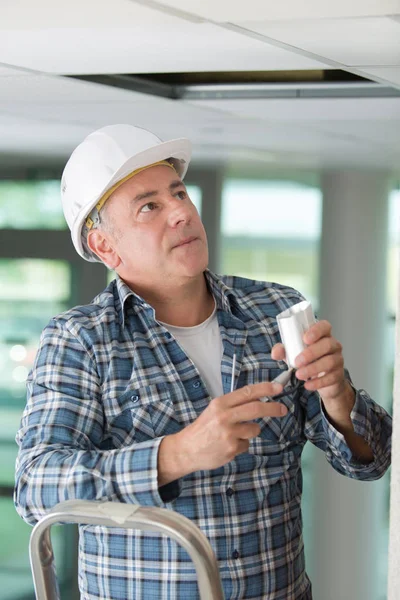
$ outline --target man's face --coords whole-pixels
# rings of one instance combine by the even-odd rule
[[[163,164],[145,170],[134,176],[115,191],[108,201],[107,214],[112,226],[112,245],[119,259],[116,270],[122,278],[137,285],[157,287],[173,281],[177,283],[197,276],[204,271],[208,263],[208,250],[206,234],[203,225],[195,207],[188,196],[185,186],[174,170]]]

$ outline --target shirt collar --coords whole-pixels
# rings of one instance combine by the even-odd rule
[[[227,312],[232,312],[232,301],[235,297],[233,290],[228,286],[214,273],[207,269],[204,273],[208,287],[214,298],[216,302],[217,308]]]
[[[147,303],[142,297],[137,294],[116,274],[116,289],[117,295],[119,302],[119,315],[120,321],[123,328],[125,325],[125,318],[126,304],[129,297],[131,306],[135,312],[139,312],[143,310],[153,312],[153,319],[155,315],[155,309]]]
[[[129,297],[133,310],[137,313],[143,310],[152,312],[155,320],[155,309],[145,301],[142,297],[137,294],[116,274],[116,292],[119,303],[119,317],[123,328],[125,324],[125,319],[126,303]],[[232,301],[235,297],[233,290],[229,287],[215,274],[207,268],[204,273],[207,285],[215,300],[217,308],[227,312],[232,312]]]

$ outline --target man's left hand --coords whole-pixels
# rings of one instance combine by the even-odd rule
[[[295,375],[299,379],[305,381],[304,388],[311,391],[318,391],[324,404],[325,409],[333,423],[343,429],[352,428],[350,414],[355,402],[355,394],[350,384],[345,378],[344,369],[344,361],[342,353],[342,344],[332,336],[332,326],[328,321],[323,320],[314,324],[303,336],[303,340],[307,346],[296,358],[295,364],[297,368]],[[274,360],[285,360],[285,350],[283,344],[276,344],[272,350],[271,355]]]
[[[355,393],[349,381],[345,378],[342,345],[333,337],[331,324],[327,321],[320,321],[307,330],[302,339],[308,347],[300,353],[295,362],[297,367],[296,374],[297,378],[305,381],[304,387],[308,390],[317,391],[321,397],[327,416],[334,427],[343,434],[346,441],[353,454],[362,464],[370,464],[374,459],[373,452],[367,443],[360,435],[356,434],[350,417],[355,401]],[[272,349],[271,355],[274,360],[285,360],[285,350],[283,344],[276,344]]]

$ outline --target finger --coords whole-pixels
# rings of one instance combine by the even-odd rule
[[[325,320],[321,320],[311,326],[303,336],[303,341],[307,344],[311,344],[315,342],[322,337],[331,335],[332,327],[330,323]]]
[[[267,402],[253,401],[253,402],[235,407],[231,412],[231,422],[236,423],[241,423],[254,420],[259,418],[272,417],[282,417],[286,415],[288,411],[286,406],[284,404],[277,402]]]
[[[284,360],[286,356],[286,354],[284,346],[282,343],[277,343],[279,344],[274,345],[271,351],[271,357],[275,360]]]
[[[330,355],[335,353],[340,354],[342,350],[342,346],[335,338],[331,337],[325,337],[320,340],[305,349],[296,357],[295,361],[295,365],[298,367],[304,366],[314,362],[315,361],[326,355]]]
[[[343,369],[339,369],[322,375],[314,379],[307,381],[304,385],[305,389],[310,391],[314,391],[343,382],[344,378],[344,374]]]
[[[311,378],[320,376],[323,373],[328,373],[338,369],[339,368],[343,368],[344,362],[342,354],[338,353],[326,355],[320,359],[309,365],[301,368],[296,371],[296,377],[301,380],[307,380]]]
[[[238,439],[248,440],[258,436],[260,434],[261,428],[259,424],[255,423],[240,423],[234,426],[234,434]]]
[[[243,453],[248,452],[250,444],[251,443],[247,440],[239,440],[238,445],[238,450],[236,455],[239,454]]]
[[[251,402],[265,396],[270,397],[282,392],[283,388],[281,384],[269,382],[264,382],[260,383],[247,385],[221,397],[226,407],[232,407]]]

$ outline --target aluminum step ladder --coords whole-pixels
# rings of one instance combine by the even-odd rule
[[[30,536],[29,553],[36,597],[37,600],[60,600],[53,550],[50,535],[50,529],[53,524],[60,523],[90,524],[163,533],[173,539],[187,551],[195,566],[197,575],[199,592],[201,600],[224,600],[221,582],[216,557],[208,540],[201,530],[188,519],[180,514],[164,508],[150,507],[113,502],[73,500],[68,500],[58,504],[36,524]]]

